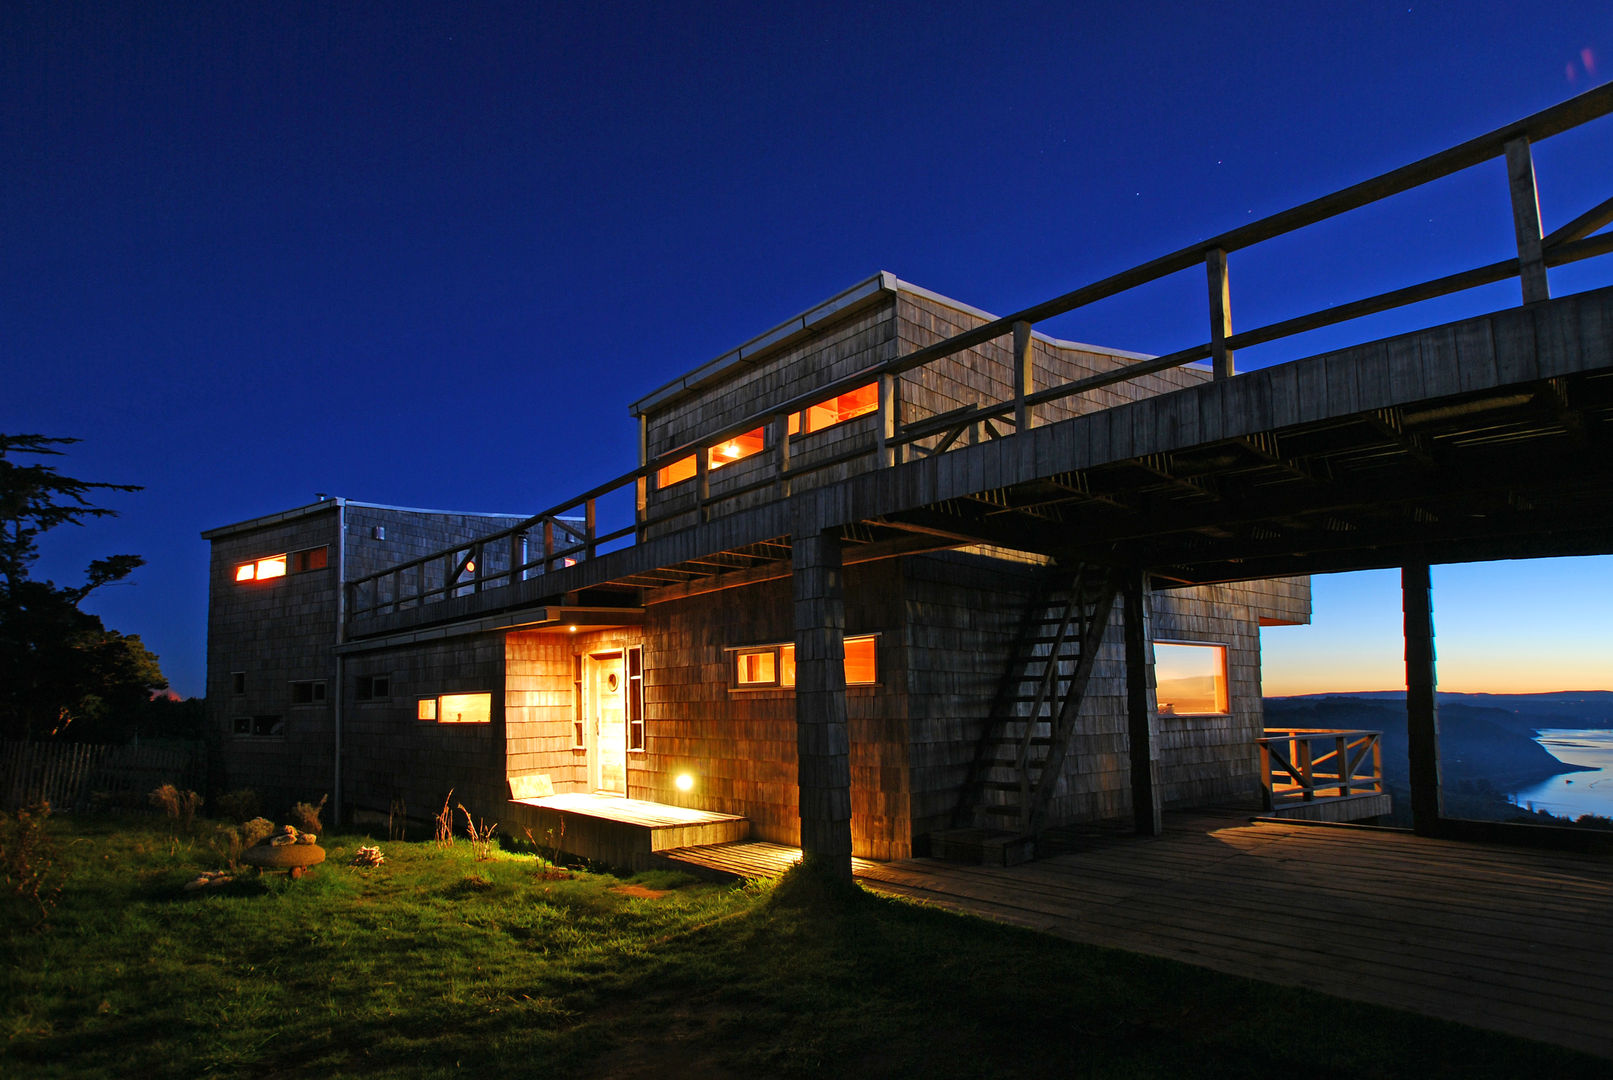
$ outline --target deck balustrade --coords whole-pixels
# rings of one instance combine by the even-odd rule
[[[1311,802],[1321,799],[1384,794],[1380,731],[1332,729],[1267,728],[1264,737],[1257,740],[1260,750],[1265,809],[1270,812],[1296,802]]]
[[[704,523],[759,490],[787,498],[794,479],[857,461],[885,468],[975,442],[1010,435],[1035,425],[1039,406],[1196,362],[1209,361],[1214,379],[1234,378],[1236,351],[1514,277],[1519,278],[1525,305],[1549,298],[1546,269],[1613,252],[1613,233],[1601,231],[1613,218],[1612,196],[1549,233],[1542,233],[1531,145],[1613,112],[1613,84],[1607,84],[1523,119],[1418,161],[1195,244],[798,395],[641,463],[640,467],[484,539],[351,581],[347,605],[349,619],[378,615],[528,579],[615,548],[642,542],[655,526]],[[1496,159],[1504,160],[1518,255],[1237,333],[1232,331],[1229,255]],[[1201,265],[1207,274],[1207,342],[1056,386],[1034,387],[1031,377],[1031,330],[1036,324]],[[1005,400],[984,400],[946,413],[901,421],[897,389],[900,375],[999,339],[1012,338],[1015,392]],[[804,463],[791,458],[788,416],[873,382],[879,386],[877,420],[867,437],[843,452]],[[768,465],[749,483],[711,485],[705,451],[760,427],[771,433]],[[651,511],[648,493],[658,471],[694,455],[698,471],[694,502]],[[596,510],[612,496],[633,507],[632,519],[602,533],[596,529]]]

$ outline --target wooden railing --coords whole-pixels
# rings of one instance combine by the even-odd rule
[[[362,617],[519,581],[619,544],[640,543],[654,526],[675,521],[707,522],[718,508],[761,490],[786,498],[797,478],[858,460],[891,467],[919,454],[944,452],[970,429],[978,440],[1033,427],[1036,407],[1199,361],[1210,361],[1215,379],[1231,378],[1236,351],[1513,277],[1519,278],[1525,305],[1549,298],[1546,269],[1613,252],[1613,233],[1597,232],[1613,220],[1613,196],[1549,233],[1542,233],[1531,144],[1613,112],[1612,83],[1419,161],[1248,224],[803,393],[645,461],[640,467],[535,516],[512,529],[350,583],[349,617]],[[1506,164],[1516,256],[1236,333],[1232,331],[1229,255],[1500,157]],[[1209,337],[1204,343],[1059,385],[1037,388],[1032,381],[1032,327],[1042,322],[1199,265],[1206,270]],[[1013,397],[974,403],[945,414],[901,421],[897,379],[904,373],[1002,338],[1012,338]],[[791,461],[790,415],[871,383],[878,384],[878,410],[872,438],[842,452],[806,463]],[[766,430],[773,465],[753,481],[711,489],[707,450],[760,427]],[[657,472],[692,455],[696,459],[695,498],[651,511],[647,494]],[[633,499],[633,520],[602,534],[595,531],[598,500],[617,493]]]
[[[1381,753],[1381,732],[1368,730],[1268,728],[1263,738],[1258,739],[1266,810],[1271,810],[1291,802],[1384,793]]]

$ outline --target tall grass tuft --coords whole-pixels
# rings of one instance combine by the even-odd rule
[[[451,800],[454,789],[450,789],[441,810],[435,817],[435,832],[434,841],[439,848],[451,847],[453,842],[453,830]]]
[[[290,808],[289,815],[290,822],[301,832],[311,833],[317,836],[323,833],[320,815],[328,799],[328,793],[323,795],[317,804],[311,804],[299,801]]]
[[[493,835],[497,828],[496,822],[489,826],[484,821],[479,829],[462,804],[458,804],[458,809],[464,815],[475,861],[484,862],[491,858],[493,843]]]
[[[149,793],[148,799],[149,803],[166,814],[173,828],[189,833],[193,830],[195,815],[205,801],[201,795],[192,790],[179,791],[173,783],[165,783]]]

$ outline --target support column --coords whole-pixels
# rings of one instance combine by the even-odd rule
[[[1542,250],[1542,234],[1537,187],[1533,168],[1530,142],[1527,136],[1520,136],[1506,144],[1505,149],[1518,255],[1523,304],[1531,304],[1549,299],[1549,285]]]
[[[1402,573],[1407,704],[1409,777],[1414,831],[1429,836],[1437,832],[1441,816],[1441,790],[1436,693],[1436,671],[1430,565],[1424,562],[1403,566]]]
[[[1138,834],[1156,836],[1162,834],[1162,810],[1158,780],[1157,744],[1155,738],[1157,715],[1150,609],[1146,571],[1137,570],[1124,573],[1124,625],[1127,692],[1128,742],[1135,826]]]
[[[796,705],[800,826],[803,861],[810,868],[848,881],[852,879],[851,803],[844,667],[844,609],[842,587],[841,543],[837,534],[805,531],[792,537],[794,617],[796,653]]]

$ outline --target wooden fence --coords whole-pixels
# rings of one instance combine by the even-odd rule
[[[0,806],[11,810],[45,801],[59,814],[123,806],[144,808],[146,793],[163,784],[171,782],[182,789],[200,788],[204,775],[205,756],[201,747],[114,745],[38,742],[0,742]]]
[[[624,544],[643,542],[648,528],[689,514],[689,507],[650,513],[647,489],[658,471],[693,454],[696,465],[696,521],[708,521],[720,505],[761,489],[788,498],[793,478],[872,456],[881,468],[947,450],[965,428],[983,427],[996,436],[1033,427],[1035,407],[1194,362],[1210,361],[1215,379],[1233,378],[1236,351],[1510,278],[1519,279],[1525,305],[1549,298],[1546,269],[1613,252],[1613,232],[1600,231],[1613,220],[1613,198],[1605,199],[1549,233],[1542,230],[1531,145],[1613,112],[1613,84],[1605,84],[1548,109],[1400,168],[1216,236],[798,395],[645,461],[636,469],[498,533],[348,583],[348,619],[362,618],[518,582]],[[1233,333],[1228,256],[1495,159],[1504,161],[1517,256]],[[1207,277],[1208,339],[1204,343],[1058,386],[1034,387],[1031,380],[1032,325],[1196,267]],[[895,388],[900,374],[1005,337],[1012,340],[1016,392],[1010,399],[976,402],[942,415],[901,422]],[[878,422],[870,442],[806,465],[791,461],[790,415],[873,382],[878,384]],[[708,449],[761,427],[767,431],[774,466],[754,481],[713,494],[708,486]],[[601,532],[595,521],[600,498],[632,492],[636,507],[633,520]]]

